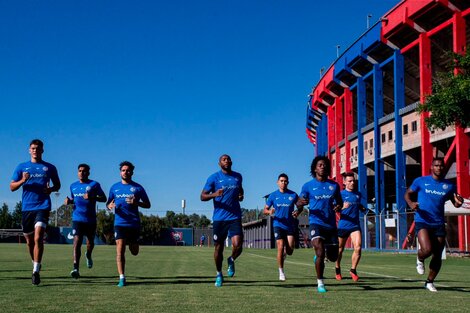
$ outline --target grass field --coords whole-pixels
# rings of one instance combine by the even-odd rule
[[[423,277],[415,274],[415,255],[369,252],[364,252],[358,271],[361,278],[359,282],[353,282],[346,273],[350,265],[350,252],[346,252],[343,261],[343,281],[334,281],[334,264],[327,263],[325,272],[328,294],[317,294],[312,261],[313,252],[309,249],[296,250],[293,256],[287,258],[285,268],[287,282],[279,282],[274,250],[245,249],[241,257],[236,261],[236,277],[226,279],[223,288],[214,287],[215,270],[212,258],[213,248],[143,246],[139,255],[135,257],[127,253],[127,266],[126,273],[128,284],[125,288],[117,288],[118,277],[115,262],[115,246],[97,246],[94,253],[94,268],[87,269],[82,259],[81,278],[77,280],[70,278],[72,245],[46,245],[40,286],[31,286],[31,265],[24,244],[0,244],[0,294],[1,312],[231,312],[451,312],[468,312],[470,303],[470,259],[452,257],[446,260],[436,282],[439,293],[428,292],[423,287]]]

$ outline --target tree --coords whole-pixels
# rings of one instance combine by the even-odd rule
[[[140,213],[141,223],[141,232],[144,243],[149,244],[155,244],[158,240],[160,236],[160,232],[162,228],[163,224],[163,221],[158,217],[153,215],[147,216]]]
[[[433,83],[433,93],[426,98],[425,103],[418,107],[418,112],[422,113],[427,112],[432,113],[425,120],[429,129],[444,129],[449,126],[457,125],[465,128],[470,126],[470,51],[464,55],[449,53],[453,61],[448,67],[448,71],[443,73],[438,73]],[[458,75],[453,74],[458,71]]]
[[[12,218],[9,212],[9,208],[7,204],[5,203],[4,202],[0,210],[0,229],[10,229],[12,225]]]
[[[98,210],[97,215],[97,228],[96,232],[98,237],[99,238],[103,241],[108,244],[110,244],[114,243],[114,213],[110,212],[107,210]]]
[[[15,208],[11,216],[12,216],[12,226],[10,226],[14,229],[21,229],[22,227],[22,202],[20,201],[16,203]]]

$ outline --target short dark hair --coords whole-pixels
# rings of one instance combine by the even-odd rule
[[[445,163],[445,161],[443,157],[434,157],[432,161],[433,164],[435,160],[436,161],[441,161],[444,165]]]
[[[121,170],[123,166],[128,166],[131,171],[134,171],[135,167],[131,162],[127,161],[122,161],[124,162],[121,162],[119,166],[120,166],[120,168]]]
[[[346,172],[342,174],[344,180],[346,177],[353,177],[354,180],[355,178],[355,173],[353,172]]]
[[[79,164],[77,169],[81,168],[82,167],[86,169],[88,171],[90,171],[90,166],[88,164],[82,163],[80,164]]]
[[[278,176],[278,180],[283,177],[283,178],[287,178],[285,179],[289,180],[288,175],[284,173],[282,173]]]
[[[329,159],[325,156],[316,156],[312,161],[311,166],[310,173],[312,177],[315,177],[315,169],[317,165],[318,162],[322,160],[325,162],[325,169],[327,173],[328,176],[330,176],[331,172],[331,164]]]
[[[44,146],[43,142],[39,139],[34,139],[30,142],[30,146],[32,145],[36,145],[42,148],[44,147]]]

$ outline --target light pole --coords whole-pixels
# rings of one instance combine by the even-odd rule
[[[55,192],[56,199],[55,203],[56,207],[55,218],[55,227],[57,227],[58,223],[58,199],[60,195],[60,193],[59,192]]]

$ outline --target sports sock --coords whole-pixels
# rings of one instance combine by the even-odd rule
[[[221,271],[217,271],[217,275],[216,273],[217,276],[222,275],[222,272]]]
[[[335,272],[337,275],[341,274],[341,269],[337,267],[335,267]]]
[[[120,274],[119,277],[121,279],[125,278],[125,275],[124,274]]]
[[[356,269],[350,269],[350,272],[356,275],[357,275]]]
[[[78,263],[74,263],[73,265],[73,269],[75,270],[79,270],[79,266]]]
[[[283,273],[284,273],[284,272],[283,268],[279,268],[279,272],[280,274]]]
[[[39,272],[40,270],[41,264],[38,262],[33,262],[33,272]]]

